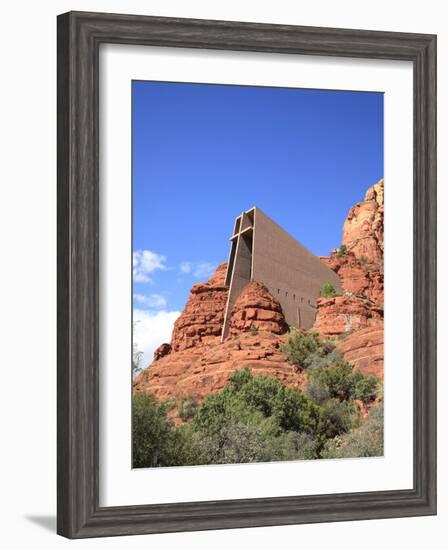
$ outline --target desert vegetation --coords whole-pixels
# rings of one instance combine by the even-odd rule
[[[335,288],[330,282],[327,282],[323,284],[323,285],[320,293],[321,297],[328,298],[335,297],[339,294],[338,293]]]
[[[316,333],[292,330],[283,349],[290,362],[307,371],[307,382],[303,389],[284,386],[275,378],[267,376],[253,376],[248,367],[235,371],[221,391],[208,394],[200,404],[194,396],[187,396],[177,404],[173,415],[173,403],[158,403],[150,393],[136,393],[133,398],[133,467],[148,467],[258,462],[289,460],[375,456],[382,455],[383,427],[382,418],[381,387],[378,379],[353,371],[353,367],[343,359],[332,341],[320,339]],[[365,418],[365,412],[368,408],[370,412]]]

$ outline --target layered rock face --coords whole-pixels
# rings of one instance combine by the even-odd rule
[[[255,375],[271,375],[290,386],[304,387],[306,372],[288,363],[279,346],[286,341],[287,326],[281,307],[264,286],[256,282],[249,283],[238,297],[231,314],[229,336],[221,343],[221,334],[228,293],[225,283],[226,263],[222,263],[208,282],[193,285],[186,307],[174,325],[171,343],[162,344],[154,353],[154,362],[138,376],[134,383],[134,391],[152,392],[158,400],[181,399],[193,394],[201,401],[208,393],[221,390],[232,373],[239,368],[249,367]],[[314,329],[325,337],[333,337],[340,340],[338,347],[346,359],[365,374],[373,374],[383,377],[383,234],[384,182],[381,181],[368,190],[364,200],[352,208],[344,225],[343,240],[346,249],[321,259],[339,275],[344,294],[333,298],[320,298],[317,302],[317,314]]]
[[[384,355],[384,329],[382,321],[376,325],[373,324],[353,333],[341,342],[337,347],[344,355],[345,359],[354,365],[355,370],[359,370],[366,375],[373,375],[383,379]]]
[[[367,299],[355,296],[338,296],[331,298],[321,298],[318,302],[318,313],[315,324],[313,328],[322,335],[327,336],[345,336],[355,331],[371,326],[375,326],[382,325],[383,315],[382,309]]]
[[[200,400],[211,392],[218,391],[224,387],[230,376],[234,371],[248,366],[254,375],[265,375],[274,376],[286,385],[300,385],[303,381],[303,374],[296,368],[285,361],[284,355],[279,349],[284,337],[261,331],[256,334],[249,332],[243,332],[239,337],[230,337],[221,343],[220,338],[216,337],[214,341],[168,355],[155,362],[138,377],[134,384],[134,391],[151,391],[159,400],[174,399],[182,399],[191,394]]]
[[[274,299],[267,289],[261,284],[257,282],[252,282],[247,285],[238,298],[233,307],[229,332],[230,336],[237,336],[243,332],[252,331],[267,331],[274,334],[283,334],[287,332],[288,327],[284,317],[280,303]]]
[[[274,376],[287,385],[301,385],[305,377],[298,369],[287,362],[280,348],[288,328],[280,305],[261,284],[254,282],[248,284],[236,301],[231,315],[229,337],[221,343],[221,334],[227,289],[224,285],[226,264],[222,264],[208,282],[194,285],[183,313],[175,324],[171,344],[163,344],[156,350],[153,364],[141,373],[134,383],[134,391],[147,391],[153,393],[159,400],[178,399],[193,395],[200,400],[209,393],[223,388],[231,374],[240,368],[249,367],[254,374]]]
[[[217,269],[215,273],[207,282],[195,284],[191,289],[188,301],[182,313],[175,323],[171,343],[172,351],[179,351],[197,346],[202,343],[206,343],[221,335],[221,333],[228,293],[228,287],[224,285],[227,263],[223,262]]]
[[[382,180],[367,190],[364,200],[351,208],[343,227],[343,235],[342,244],[346,246],[348,251],[352,252],[357,259],[366,258],[374,262],[381,263],[383,259],[384,225],[384,180]]]
[[[322,257],[323,262],[340,276],[341,285],[346,294],[364,297],[378,304],[383,305],[384,284],[382,263],[370,260],[364,257],[358,259],[353,252],[346,252],[339,256],[335,253],[328,257]]]
[[[334,251],[330,257],[320,258],[339,275],[344,295],[333,298],[320,298],[317,303],[317,314],[314,329],[324,336],[346,336],[344,341],[337,347],[344,353],[344,357],[365,373],[383,376],[383,321],[384,287],[383,264],[384,208],[384,179],[367,190],[364,200],[351,208],[343,229],[343,247]]]

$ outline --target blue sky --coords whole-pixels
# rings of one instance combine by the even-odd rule
[[[383,177],[383,94],[377,93],[133,81],[132,87],[134,310],[146,315],[173,314],[183,310],[191,284],[207,278],[218,264],[227,259],[233,220],[240,212],[255,205],[259,207],[315,254],[324,255],[340,244],[343,223],[351,206],[363,198],[366,189]]]

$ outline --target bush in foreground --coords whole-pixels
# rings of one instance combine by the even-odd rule
[[[171,465],[173,460],[172,453],[172,435],[171,426],[166,417],[166,407],[158,405],[154,397],[150,394],[137,393],[133,398],[132,410],[133,450],[133,467],[147,467],[166,466]]]
[[[305,368],[307,367],[307,360],[312,356],[315,358],[323,358],[334,350],[335,344],[329,340],[322,340],[317,332],[298,330],[293,328],[289,331],[286,343],[281,346],[281,349],[285,354],[289,363]]]
[[[228,383],[222,391],[208,395],[193,420],[194,425],[199,429],[209,434],[216,433],[232,421],[237,420],[249,423],[254,419],[270,419],[270,423],[277,432],[281,430],[291,430],[303,432],[314,435],[318,433],[322,417],[320,407],[298,389],[284,386],[275,378],[266,376],[253,376],[248,368],[234,372]]]
[[[341,401],[359,399],[364,402],[372,401],[375,398],[378,386],[378,379],[373,376],[366,376],[359,372],[353,372],[353,365],[340,359],[337,363],[327,367],[312,369],[308,371],[308,380],[306,390],[308,395],[317,401],[322,402],[327,399],[337,398]]]
[[[276,378],[265,376],[253,376],[248,368],[234,372],[223,390],[208,395],[199,406],[194,398],[186,398],[180,405],[179,416],[187,421],[176,428],[167,418],[168,404],[158,405],[152,395],[136,394],[133,400],[133,467],[146,467],[238,463],[307,459],[344,455],[357,456],[372,456],[378,449],[375,430],[371,427],[362,431],[364,425],[354,401],[359,395],[372,396],[373,387],[367,378],[359,373],[353,373],[351,365],[340,361],[334,365],[309,369],[309,382],[305,393],[298,389],[284,386]]]
[[[322,458],[342,458],[383,456],[384,452],[383,447],[384,431],[383,427],[384,425],[383,406],[382,403],[372,408],[368,417],[362,425],[351,432],[344,435],[327,441],[321,453]]]

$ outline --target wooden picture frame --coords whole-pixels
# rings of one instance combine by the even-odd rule
[[[429,515],[436,514],[436,36],[428,35],[322,28],[95,13],[71,12],[58,16],[58,385],[58,509],[57,532],[65,537],[74,538],[277,525]],[[351,57],[370,59],[408,60],[413,63],[414,87],[414,354],[413,372],[414,388],[414,484],[412,489],[371,492],[110,507],[99,507],[99,381],[98,372],[99,350],[99,219],[99,96],[99,46],[104,43],[145,45]]]

